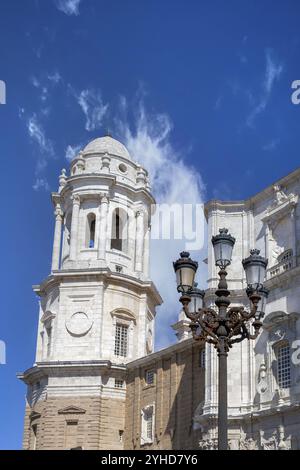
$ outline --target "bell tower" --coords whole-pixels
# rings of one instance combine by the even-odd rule
[[[126,148],[121,143],[109,136],[92,140],[71,162],[69,176],[64,169],[59,178],[59,191],[52,194],[55,218],[51,273],[40,285],[34,286],[34,291],[40,298],[40,308],[35,365],[19,377],[28,385],[24,439],[24,449],[66,449],[78,447],[89,449],[123,448],[125,381],[126,363],[153,352],[155,308],[163,302],[149,276],[150,221],[155,202],[151,193],[147,171],[132,160]]]

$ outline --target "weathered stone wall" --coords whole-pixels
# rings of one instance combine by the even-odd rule
[[[198,449],[201,435],[200,430],[193,427],[193,417],[198,406],[204,399],[204,369],[200,365],[200,351],[203,346],[188,340],[143,359],[136,361],[128,365],[126,409],[125,416],[125,436],[124,441],[125,449]],[[141,412],[146,406],[154,403],[155,413],[155,427],[153,443],[143,445],[141,438]],[[150,369],[155,371],[154,385],[147,385],[145,381],[145,372]]]

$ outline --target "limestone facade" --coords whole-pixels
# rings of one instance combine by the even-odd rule
[[[155,310],[162,300],[149,276],[149,245],[151,216],[155,202],[151,194],[147,171],[132,160],[126,148],[119,142],[109,136],[92,141],[72,162],[69,176],[64,169],[59,178],[59,191],[52,194],[55,213],[55,221],[51,275],[33,289],[40,298],[40,309],[35,365],[19,376],[27,385],[24,449],[60,449],[77,447],[90,449],[215,449],[217,442],[217,359],[214,348],[193,341],[190,337],[188,322],[181,312],[174,328],[179,342],[161,351],[154,352]],[[300,449],[300,210],[298,202],[300,190],[300,168],[246,201],[209,201],[205,207],[209,239],[225,226],[236,239],[232,263],[228,270],[228,280],[232,305],[243,305],[248,308],[245,278],[241,262],[255,246],[268,260],[266,287],[269,292],[262,333],[255,342],[246,340],[233,346],[229,353],[228,389],[229,393],[229,444],[231,449]],[[208,244],[208,284],[205,294],[205,306],[213,306],[217,277],[212,246]]]

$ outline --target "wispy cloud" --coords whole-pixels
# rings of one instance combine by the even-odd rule
[[[64,13],[69,16],[73,15],[78,16],[80,12],[79,11],[79,6],[81,2],[81,0],[55,0],[55,3],[58,9]]]
[[[48,73],[47,77],[49,81],[55,84],[59,84],[57,83],[61,82],[62,78],[59,72],[57,71],[54,72],[49,74]]]
[[[47,182],[46,178],[41,176],[47,166],[49,158],[54,158],[54,147],[52,141],[46,137],[45,131],[43,127],[36,114],[33,114],[28,118],[27,123],[27,129],[29,137],[32,143],[37,146],[38,151],[37,154],[37,160],[35,170],[35,175],[36,179],[32,189],[38,190],[41,189],[49,190],[49,186]]]
[[[82,148],[82,144],[78,144],[80,145],[73,145],[75,146],[69,145],[68,145],[66,150],[65,157],[67,161],[72,161],[73,159],[78,153]]]
[[[44,189],[45,191],[49,191],[50,189],[49,185],[46,179],[47,178],[37,178],[33,186],[33,188],[36,192],[37,191]]]
[[[81,108],[86,118],[85,127],[86,131],[92,131],[101,128],[105,116],[108,110],[108,105],[103,103],[102,96],[100,92],[92,89],[86,89],[81,91],[77,96],[76,94],[77,101]]]
[[[36,76],[32,76],[30,77],[30,81],[31,85],[39,91],[39,95],[40,99],[42,102],[46,102],[49,97],[49,89],[57,86],[62,80],[62,78],[58,71],[55,71],[55,72],[47,74],[42,74],[42,76],[38,78]]]
[[[40,122],[39,122],[36,114],[34,114],[28,119],[27,126],[28,132],[31,139],[31,140],[37,144],[41,153],[47,153],[52,154],[53,152],[53,147],[52,142],[48,139],[47,139],[43,128]]]
[[[262,93],[259,101],[251,111],[247,118],[246,123],[248,127],[253,127],[255,120],[258,116],[260,114],[265,111],[271,95],[275,82],[278,81],[283,71],[283,63],[278,62],[274,59],[272,51],[270,49],[266,49],[266,59],[265,72],[263,81],[262,86]]]
[[[269,142],[268,142],[262,147],[264,151],[272,151],[276,150],[280,142],[280,139],[278,138],[274,139],[273,139]]]
[[[121,96],[121,115],[115,119],[116,133],[120,139],[127,147],[132,157],[146,168],[149,172],[154,195],[159,204],[190,204],[194,206],[202,203],[203,199],[204,186],[200,175],[195,168],[186,164],[184,160],[184,153],[177,150],[172,143],[172,122],[167,114],[149,114],[142,99],[138,102],[136,115],[130,121],[134,125],[130,126],[127,114],[127,100]],[[175,335],[170,328],[170,324],[177,321],[180,308],[177,296],[172,261],[178,258],[179,252],[185,248],[186,240],[151,240],[151,275],[163,298],[164,304],[159,310],[158,319],[158,327],[157,348],[165,347]],[[206,279],[206,266],[201,262],[205,254],[199,250],[191,256],[199,259],[199,275]],[[156,229],[152,224],[152,230]],[[203,224],[201,230],[205,230]]]

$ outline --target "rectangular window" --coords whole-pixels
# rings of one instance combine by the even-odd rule
[[[50,326],[46,328],[47,338],[47,357],[49,357],[51,353],[51,349],[52,333],[52,327]]]
[[[123,380],[115,379],[115,388],[123,388],[124,386],[124,382]]]
[[[153,369],[151,370],[147,370],[145,376],[145,380],[147,385],[153,385],[155,380],[155,373]]]
[[[116,325],[115,340],[115,344],[114,355],[122,357],[126,357],[128,352],[128,325],[118,324]]]
[[[277,352],[277,371],[278,385],[280,389],[286,389],[290,387],[291,382],[291,378],[290,355],[290,349],[289,345],[284,345],[279,348]]]
[[[147,439],[151,440],[152,442],[153,426],[153,413],[151,409],[151,412],[146,413],[145,417],[146,421],[146,433]]]

